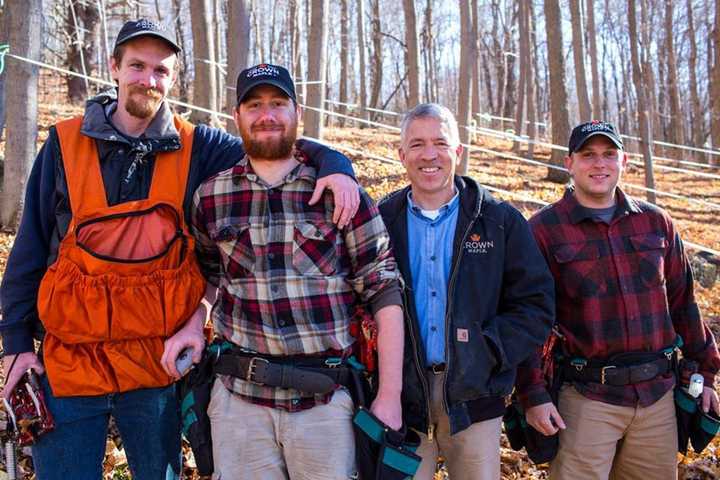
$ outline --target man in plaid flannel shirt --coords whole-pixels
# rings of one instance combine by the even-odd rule
[[[551,467],[551,479],[585,479],[630,478],[665,479],[676,478],[677,429],[672,389],[677,381],[670,367],[643,381],[611,381],[621,367],[658,358],[657,354],[673,346],[680,335],[683,357],[696,361],[705,380],[701,408],[719,413],[718,398],[713,386],[720,360],[714,337],[702,320],[693,293],[693,276],[679,236],[668,214],[656,206],[627,196],[617,185],[628,159],[614,125],[597,121],[580,124],[572,132],[565,164],[574,182],[562,199],[540,211],[529,220],[534,234],[555,278],[557,323],[563,355],[574,359],[560,391],[558,409],[553,404],[543,382],[539,351],[519,369],[517,387],[529,424],[546,436],[560,431],[560,449]],[[594,367],[600,378],[584,377]]]
[[[385,227],[372,200],[362,191],[360,209],[345,229],[339,230],[332,222],[332,197],[327,194],[317,205],[309,206],[318,171],[306,163],[300,151],[293,150],[299,116],[293,81],[285,68],[272,65],[258,65],[240,73],[237,90],[238,105],[233,115],[248,153],[238,164],[203,183],[193,199],[192,222],[201,264],[210,284],[217,285],[219,294],[211,313],[216,335],[247,351],[269,358],[348,357],[355,340],[349,329],[354,306],[358,301],[367,305],[378,323],[379,388],[370,410],[392,429],[401,427],[400,391],[402,382],[403,328],[399,277]],[[347,478],[354,474],[353,401],[343,388],[327,394],[307,394],[295,389],[264,386],[236,376],[222,375],[213,388],[208,412],[211,420],[215,473],[223,478],[285,478],[328,479]]]

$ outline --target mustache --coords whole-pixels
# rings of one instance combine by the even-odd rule
[[[274,129],[284,129],[284,127],[280,124],[276,122],[272,122],[264,121],[259,123],[255,123],[250,126],[251,131],[257,130]]]
[[[144,87],[135,85],[129,87],[129,91],[131,94],[136,93],[140,94],[157,99],[161,99],[162,95],[157,89],[150,87]]]

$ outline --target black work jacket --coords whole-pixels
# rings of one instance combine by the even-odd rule
[[[452,264],[449,282],[446,318],[446,378],[444,386],[444,404],[450,419],[451,435],[461,431],[483,418],[482,409],[492,397],[500,399],[512,392],[517,365],[547,340],[554,317],[554,281],[522,214],[509,204],[496,199],[469,177],[455,177],[455,183],[460,195],[460,206],[453,244]],[[411,427],[422,432],[428,431],[429,419],[428,377],[415,307],[408,256],[407,197],[410,186],[391,194],[380,202],[379,208],[388,229],[397,262],[405,282],[404,292],[406,336],[405,345],[402,400],[404,421]]]

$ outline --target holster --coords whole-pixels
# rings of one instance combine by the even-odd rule
[[[679,362],[678,383],[674,391],[678,437],[678,452],[686,456],[689,442],[692,446],[694,451],[700,454],[720,431],[720,418],[711,411],[705,413],[700,406],[700,398],[692,398],[683,388],[691,374],[697,372],[697,363],[684,359]]]

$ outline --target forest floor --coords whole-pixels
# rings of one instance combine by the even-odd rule
[[[383,128],[327,128],[324,140],[344,152],[351,158],[360,183],[374,199],[378,199],[390,192],[405,185],[404,169],[397,161],[398,134]],[[536,202],[517,200],[517,196],[551,202],[561,197],[564,186],[544,180],[548,169],[473,150],[470,159],[469,174],[485,185],[512,192],[516,195],[494,193],[498,197],[508,200],[528,217],[541,207]],[[659,197],[658,203],[671,214],[683,239],[720,251],[720,211],[679,199]],[[685,173],[657,170],[655,188],[720,204],[720,180],[704,178]],[[700,456],[692,453],[685,457],[678,456],[680,479],[720,479],[720,438],[717,438]],[[534,466],[524,453],[512,451],[503,436],[502,453],[502,479],[547,479],[547,465]],[[703,316],[720,339],[720,277],[714,284],[696,285],[696,294]],[[39,142],[44,141],[49,127],[59,119],[68,117],[81,111],[78,107],[54,104],[51,98],[41,104]],[[106,479],[129,479],[126,457],[114,439],[109,437],[105,466]],[[511,154],[512,142],[486,137],[478,137],[473,145]],[[0,233],[0,276],[3,271],[14,238],[11,233]],[[643,185],[643,169],[631,164],[623,177],[625,184]],[[27,449],[20,458],[20,468],[26,478],[33,478],[31,462]],[[185,448],[186,478],[198,479],[189,449]],[[547,161],[549,153],[548,149],[536,148],[535,160]],[[643,199],[643,192],[628,188],[626,192]],[[0,480],[7,478],[0,470]],[[381,157],[390,161],[382,161],[373,157]],[[445,478],[441,470],[437,478]],[[523,146],[520,156],[525,155]],[[5,146],[0,144],[0,153]]]

